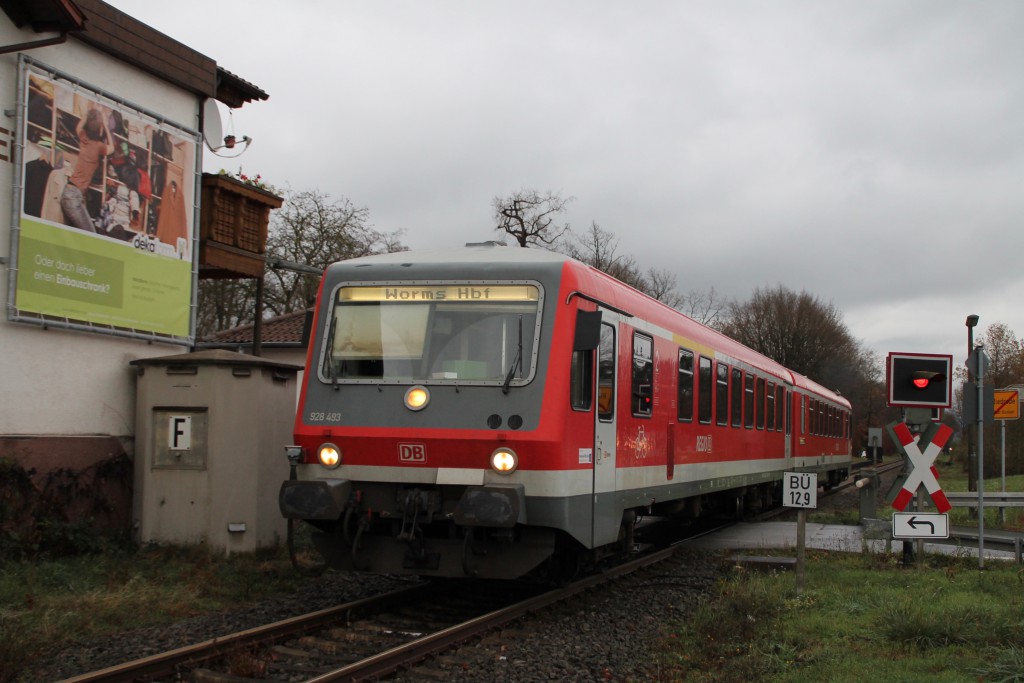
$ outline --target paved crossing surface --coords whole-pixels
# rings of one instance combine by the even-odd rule
[[[797,543],[797,522],[770,522],[742,523],[691,541],[691,547],[713,550],[778,550],[795,548]],[[806,548],[843,552],[883,551],[887,542],[893,552],[902,552],[903,540],[891,540],[891,522],[876,520],[865,530],[863,526],[827,525],[808,522],[806,526]],[[959,554],[977,557],[977,529],[956,527],[951,533],[951,539],[945,543],[930,542],[925,544],[925,553]],[[985,558],[1014,560],[1015,554],[1006,544],[1006,539],[1012,539],[1012,534],[986,531]],[[963,536],[960,544],[952,537],[959,533]]]

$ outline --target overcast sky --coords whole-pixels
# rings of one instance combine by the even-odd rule
[[[495,237],[491,199],[526,187],[573,197],[564,218],[581,231],[594,222],[621,238],[619,249],[647,268],[674,272],[680,291],[709,290],[744,301],[760,286],[805,290],[840,310],[851,333],[883,356],[889,352],[949,353],[961,364],[967,348],[966,315],[980,315],[979,335],[996,321],[1024,334],[1024,2],[927,0],[646,2],[576,1],[431,1],[107,0],[113,5],[209,57],[271,95],[224,116],[224,131],[254,138],[250,149],[236,160],[206,156],[205,171],[238,170],[296,190],[316,189],[368,208],[376,230],[405,230],[403,242],[413,248],[454,246]]]

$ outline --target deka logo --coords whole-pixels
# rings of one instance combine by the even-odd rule
[[[135,248],[152,253],[155,251],[156,240],[144,234],[137,234],[132,243]]]

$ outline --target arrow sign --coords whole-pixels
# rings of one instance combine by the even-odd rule
[[[920,538],[949,538],[948,515],[936,513],[894,513],[893,518],[893,539]]]
[[[948,512],[952,507],[948,501],[937,480],[937,471],[933,465],[937,455],[941,452],[952,433],[952,429],[946,425],[931,425],[919,441],[911,434],[905,423],[899,422],[887,426],[890,435],[899,445],[911,463],[912,468],[901,490],[892,502],[892,508],[903,511],[913,498],[919,486],[924,485],[931,496],[938,510],[943,513]]]
[[[929,535],[935,535],[935,523],[919,518],[915,515],[908,520],[909,526],[916,530],[920,527],[926,526],[930,529]]]

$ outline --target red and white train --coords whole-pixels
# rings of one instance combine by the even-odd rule
[[[405,252],[360,258],[330,265],[322,280],[289,459],[297,466],[279,494],[283,516],[313,525],[316,547],[330,566],[383,573],[514,578],[632,547],[634,524],[645,515],[693,519],[705,511],[748,511],[779,505],[784,472],[817,472],[825,487],[846,479],[851,463],[850,404],[843,397],[584,264],[553,252],[485,244],[441,252]]]

